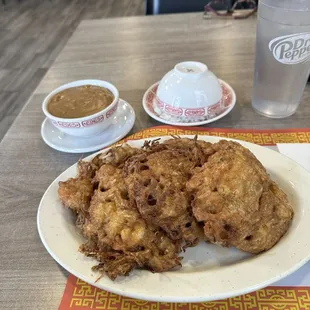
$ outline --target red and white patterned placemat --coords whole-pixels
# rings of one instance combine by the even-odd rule
[[[296,276],[293,275],[287,278],[283,283],[276,286],[271,286],[255,292],[240,296],[219,301],[202,303],[166,303],[142,301],[110,293],[106,291],[98,289],[71,275],[68,278],[66,287],[58,310],[68,310],[66,309],[79,310],[97,309],[106,310],[202,310],[206,309],[221,310],[310,310],[310,268],[309,263],[302,268],[302,272],[297,271]],[[266,146],[274,146],[279,143],[310,143],[310,128],[300,129],[264,130],[240,129],[204,128],[160,126],[146,129],[127,138],[126,140],[148,138],[157,136],[190,134],[208,135],[232,138],[246,141]]]

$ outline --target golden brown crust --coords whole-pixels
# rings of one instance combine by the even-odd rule
[[[178,254],[180,251],[180,245],[174,243],[164,234],[159,230],[152,226],[147,224],[141,216],[135,206],[134,202],[130,200],[125,184],[122,178],[122,170],[109,164],[105,164],[98,170],[95,178],[99,185],[92,198],[89,210],[89,216],[83,227],[83,234],[90,240],[95,240],[97,248],[102,249],[107,247],[113,251],[117,251],[116,261],[110,259],[100,250],[97,252],[97,256],[105,264],[104,268],[111,272],[111,266],[118,266],[117,268],[121,270],[119,275],[129,272],[133,268],[137,266],[146,267],[150,270],[160,272],[171,269],[180,264]],[[167,260],[169,264],[165,263]]]
[[[114,149],[106,156],[97,157],[91,163],[79,162],[79,177],[60,183],[59,196],[63,204],[79,214],[77,220],[77,225],[81,230],[84,236],[89,240],[87,244],[82,245],[80,249],[85,255],[95,257],[100,263],[95,269],[104,272],[112,279],[122,275],[127,275],[133,268],[142,267],[155,272],[163,272],[180,266],[180,259],[181,243],[172,241],[161,229],[146,223],[135,206],[135,202],[129,199],[128,191],[122,176],[122,166],[129,152],[133,154],[138,153],[127,147],[123,149],[118,148]],[[93,174],[92,180],[88,177]],[[101,166],[97,165],[100,160]]]
[[[59,198],[65,207],[72,209],[74,212],[78,213],[83,212],[87,212],[89,206],[93,191],[93,187],[91,183],[91,179],[82,177],[77,179],[71,178],[64,182],[59,182],[58,194]]]
[[[192,246],[198,243],[203,237],[201,226],[197,223],[192,214],[190,198],[186,190],[186,183],[189,179],[194,168],[204,163],[208,158],[207,152],[212,153],[212,144],[204,142],[199,145],[196,140],[184,139],[173,139],[164,142],[163,144],[156,144],[148,147],[146,152],[131,157],[124,165],[124,172],[125,182],[128,188],[129,196],[135,200],[138,210],[147,223],[152,223],[164,230],[171,239],[184,241],[184,247]],[[203,147],[205,147],[205,153]]]
[[[175,137],[162,143],[158,140],[147,141],[141,150],[125,145],[112,148],[108,153],[96,155],[90,162],[78,161],[78,177],[59,183],[58,195],[64,206],[73,210],[77,217],[76,224],[88,241],[79,248],[81,252],[98,260],[100,264],[93,269],[106,274],[113,280],[118,276],[127,276],[133,268],[142,268],[157,272],[172,270],[181,266],[180,252],[189,246],[195,246],[201,239],[224,246],[234,246],[244,251],[258,253],[272,247],[287,230],[293,216],[293,210],[284,192],[269,177],[265,169],[252,153],[237,143],[225,141],[213,144],[193,139]]]
[[[204,222],[204,231],[208,241],[225,246],[234,246],[246,252],[257,253],[270,249],[282,236],[287,230],[293,216],[293,210],[282,190],[270,179],[264,168],[254,155],[240,145],[233,142],[222,141],[214,145],[216,153],[208,158],[208,162],[201,168],[196,170],[194,175],[187,184],[187,188],[195,197],[192,203],[194,215],[198,221]]]

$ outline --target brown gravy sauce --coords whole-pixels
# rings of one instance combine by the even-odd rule
[[[110,105],[113,101],[114,97],[111,91],[103,87],[91,85],[84,85],[82,86],[74,87],[63,90],[53,96],[48,103],[47,108],[49,112],[54,116],[62,118],[76,118],[88,116],[96,113],[102,110]]]

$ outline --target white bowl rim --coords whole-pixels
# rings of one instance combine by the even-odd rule
[[[68,122],[80,122],[88,120],[101,115],[107,111],[115,106],[119,100],[119,91],[114,85],[109,82],[103,80],[91,79],[86,79],[82,80],[78,80],[67,83],[60,86],[55,89],[48,94],[43,101],[42,105],[42,109],[45,115],[50,119],[55,121]],[[108,89],[113,93],[114,99],[110,105],[96,113],[84,117],[74,118],[65,118],[57,117],[51,114],[47,109],[47,105],[51,97],[63,90],[73,87],[83,86],[81,85],[93,85],[95,86],[104,87]]]

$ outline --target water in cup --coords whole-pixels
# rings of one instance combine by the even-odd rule
[[[278,118],[286,117],[292,115],[296,110],[299,104],[309,75],[310,67],[310,0],[260,0],[258,14],[254,84],[252,103],[253,108],[259,113],[267,117]]]

